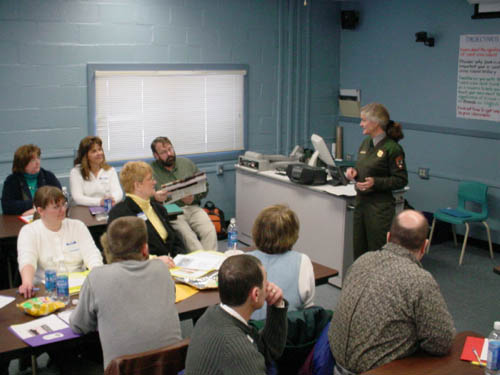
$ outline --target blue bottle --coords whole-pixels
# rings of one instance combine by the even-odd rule
[[[230,223],[228,227],[228,235],[227,246],[227,250],[233,250],[237,249],[238,239],[238,231],[235,218],[231,218]]]
[[[500,375],[500,321],[495,321],[493,329],[488,337],[488,347],[487,364],[485,370],[486,375]]]
[[[57,295],[57,299],[65,304],[68,304],[70,299],[69,294],[69,277],[68,270],[64,261],[64,258],[58,262],[57,272],[56,285]]]
[[[45,270],[45,288],[47,296],[50,297],[55,298],[57,294],[56,291],[56,281],[57,275],[56,266],[54,261],[53,258],[49,258],[47,266]]]

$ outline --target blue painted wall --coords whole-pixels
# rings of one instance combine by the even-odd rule
[[[443,0],[439,1],[399,0],[344,2],[313,0],[305,8],[302,0],[99,0],[77,1],[49,0],[1,0],[0,6],[0,182],[10,173],[12,153],[20,144],[37,143],[43,150],[43,166],[54,171],[66,186],[74,152],[80,139],[88,134],[86,71],[86,63],[249,63],[249,149],[269,153],[289,153],[295,144],[309,145],[310,133],[317,132],[330,142],[334,137],[334,125],[344,125],[344,154],[355,154],[362,137],[358,125],[339,116],[336,97],[339,87],[361,89],[363,104],[376,100],[387,105],[394,119],[404,124],[406,137],[402,142],[407,154],[411,188],[407,199],[417,208],[428,211],[454,204],[458,181],[467,178],[483,181],[490,186],[491,223],[495,242],[500,243],[500,155],[498,151],[500,128],[497,122],[457,119],[455,115],[457,62],[460,35],[499,33],[500,20],[470,20],[473,8],[466,0]],[[199,165],[209,174],[210,198],[222,207],[228,217],[234,216],[234,163],[225,161],[225,175],[216,176],[213,162]],[[341,30],[339,23],[340,9],[359,9],[362,18],[356,30]],[[414,42],[414,32],[427,30],[437,40],[433,49]],[[430,167],[431,180],[420,180],[415,173],[418,167]],[[472,234],[484,239],[484,229],[478,228]]]
[[[0,8],[0,182],[10,173],[13,151],[22,144],[35,143],[42,147],[42,166],[56,173],[64,185],[68,185],[68,176],[74,152],[81,138],[88,135],[86,71],[86,63],[249,63],[249,149],[268,153],[289,152],[296,143],[304,143],[313,131],[320,132],[331,140],[333,136],[332,128],[337,113],[335,99],[338,86],[340,30],[338,25],[339,4],[326,0],[317,0],[305,8],[302,0],[91,0],[84,1],[49,0],[1,0]],[[208,173],[210,185],[209,199],[214,200],[230,217],[234,215],[234,162],[225,162],[225,175],[216,176],[214,163],[199,166]]]
[[[458,182],[464,179],[478,180],[489,185],[490,224],[494,242],[500,243],[500,122],[469,120],[456,118],[456,94],[459,39],[461,34],[500,34],[500,19],[472,20],[473,8],[466,0],[423,1],[419,0],[373,1],[347,2],[342,4],[342,9],[357,9],[360,13],[360,24],[355,30],[342,30],[340,46],[340,87],[361,89],[362,104],[377,101],[387,105],[393,119],[402,123],[405,130],[405,139],[401,142],[405,150],[410,174],[410,191],[407,195],[409,202],[418,209],[432,212],[438,208],[455,205]],[[344,126],[345,153],[355,154],[362,138],[359,121],[349,121],[341,117],[338,122]],[[426,31],[435,37],[435,47],[431,48],[415,42],[414,34],[419,31]],[[430,180],[422,180],[416,175],[417,167],[430,167]],[[476,226],[471,234],[475,237],[486,239],[484,227]]]

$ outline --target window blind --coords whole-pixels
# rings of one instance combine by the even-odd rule
[[[178,154],[197,154],[240,150],[244,149],[244,77],[246,70],[164,70],[159,71],[95,71],[95,114],[96,134],[102,138],[106,157],[109,161],[151,158],[150,142],[158,136],[166,136],[170,138]]]

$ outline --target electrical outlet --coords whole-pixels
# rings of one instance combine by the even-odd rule
[[[217,164],[216,169],[217,167],[217,170],[216,174],[219,175],[223,175],[224,173],[224,165],[222,163],[218,163],[220,164]]]
[[[429,179],[429,168],[424,168],[420,167],[419,169],[418,167],[418,174],[420,178],[425,179]]]
[[[347,162],[348,161],[352,161],[353,159],[353,154],[351,154],[347,153],[345,158]]]

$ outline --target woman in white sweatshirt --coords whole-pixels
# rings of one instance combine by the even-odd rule
[[[86,136],[80,143],[77,155],[74,161],[74,167],[70,173],[70,186],[72,198],[76,204],[87,206],[104,206],[104,200],[108,198],[112,200],[112,206],[122,200],[123,194],[116,170],[106,163],[104,152],[102,148],[102,140],[96,136]]]
[[[56,264],[63,260],[69,272],[83,271],[103,264],[102,256],[85,224],[78,220],[66,218],[66,211],[67,205],[65,197],[59,188],[51,186],[43,186],[35,192],[34,203],[36,211],[35,216],[36,220],[22,227],[18,237],[18,260],[22,283],[19,288],[19,293],[30,299],[34,294],[33,289],[34,285],[43,281],[45,277],[45,270],[52,262]]]

